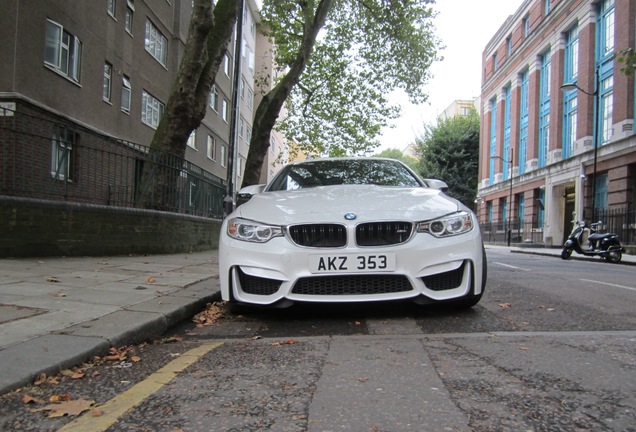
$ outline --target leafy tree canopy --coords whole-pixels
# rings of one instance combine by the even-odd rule
[[[326,21],[315,42],[315,47],[305,69],[287,101],[286,110],[279,127],[288,138],[295,141],[307,153],[326,155],[369,154],[379,143],[377,139],[382,128],[399,115],[399,107],[388,103],[387,95],[394,90],[404,90],[412,102],[426,101],[424,87],[430,77],[429,68],[434,61],[439,60],[438,51],[441,47],[433,23],[433,0],[333,0]],[[305,11],[314,9],[319,0],[264,0],[261,18],[268,35],[276,45],[275,59],[278,66],[277,73],[283,76],[293,64],[303,41],[303,35],[314,17]]]
[[[436,178],[445,181],[449,187],[448,194],[464,203],[468,207],[473,208],[476,195],[478,178],[479,142],[480,120],[476,110],[472,110],[469,115],[443,119],[439,118],[436,126],[425,125],[423,134],[416,139],[416,148],[419,155],[419,170],[421,175],[426,178]]]
[[[398,149],[393,148],[391,149],[386,149],[379,153],[375,154],[375,156],[379,157],[395,159],[399,160],[408,165],[412,169],[417,172],[419,170],[418,163],[417,159],[410,156],[406,155]]]

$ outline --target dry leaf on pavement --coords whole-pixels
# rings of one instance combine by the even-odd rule
[[[270,345],[274,346],[289,345],[298,343],[296,339],[288,339],[288,340],[276,342],[275,342]]]
[[[30,410],[33,412],[50,411],[49,417],[52,418],[68,416],[77,416],[91,408],[96,402],[91,400],[91,401],[80,399],[76,400],[71,400],[59,403],[54,403],[41,408]]]

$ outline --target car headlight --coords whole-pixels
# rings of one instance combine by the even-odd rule
[[[471,231],[474,226],[472,215],[470,213],[462,211],[457,213],[445,216],[441,218],[429,221],[425,221],[417,223],[417,233],[428,233],[439,238],[452,236],[462,234]]]
[[[227,234],[232,238],[239,240],[251,242],[264,243],[275,237],[283,236],[282,228],[279,226],[275,226],[239,218],[234,218],[228,221],[227,230]]]

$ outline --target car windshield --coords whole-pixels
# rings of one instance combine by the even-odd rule
[[[354,159],[344,160],[324,160],[310,161],[299,164],[289,165],[283,169],[268,188],[268,191],[278,191],[335,185],[373,185],[407,187],[418,187],[422,186],[419,180],[402,164],[396,161],[372,159]]]

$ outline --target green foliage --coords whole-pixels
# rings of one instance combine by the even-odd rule
[[[403,152],[398,149],[393,148],[391,149],[387,149],[381,152],[374,155],[374,156],[399,160],[406,164],[412,169],[417,172],[419,167],[418,166],[418,160],[410,156],[405,155]]]
[[[632,47],[626,48],[620,51],[616,55],[619,63],[624,64],[624,66],[620,68],[620,71],[629,77],[633,77],[636,66],[636,53]]]
[[[386,96],[395,89],[403,89],[415,103],[426,100],[424,86],[429,78],[429,69],[433,61],[438,60],[439,41],[434,34],[432,0],[334,0],[326,22],[317,39],[314,50],[304,71],[287,101],[286,110],[279,128],[289,139],[295,141],[306,153],[324,155],[368,154],[379,145],[378,137],[382,128],[399,116],[399,107],[390,105]],[[319,0],[264,0],[261,19],[268,36],[275,41],[279,77],[288,71],[301,47],[304,32],[313,16],[305,11],[314,9]],[[304,9],[300,4],[310,4]]]
[[[479,145],[479,135],[480,127],[479,116],[475,109],[469,115],[443,119],[439,119],[436,126],[425,125],[424,133],[416,139],[416,148],[420,157],[419,164],[420,174],[425,178],[435,178],[445,181],[449,187],[448,195],[459,200],[470,208],[474,208],[474,201],[476,196],[478,177]]]

